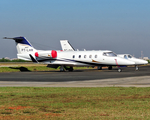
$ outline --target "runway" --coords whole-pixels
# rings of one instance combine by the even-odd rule
[[[135,71],[135,68],[133,67],[125,68],[124,67],[122,72],[117,72],[117,68],[116,68],[112,70],[106,70],[108,69],[100,70],[93,69],[85,70],[76,70],[72,72],[64,72],[55,71],[35,72],[24,72],[4,73],[0,73],[0,87],[4,87],[8,86],[15,87],[20,87],[24,86],[31,87],[104,87],[109,86],[113,87],[117,86],[122,87],[150,87],[150,66],[141,66],[139,70],[140,71]]]

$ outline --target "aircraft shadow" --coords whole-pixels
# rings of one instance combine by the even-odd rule
[[[22,72],[32,72],[25,67],[10,67],[8,68],[14,69],[18,69]]]

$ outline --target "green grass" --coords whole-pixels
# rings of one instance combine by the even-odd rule
[[[108,119],[112,120],[112,119],[116,120],[133,119],[140,119],[138,120],[145,119],[150,119],[150,88],[140,88],[132,87],[128,88],[116,87],[92,88],[59,88],[25,87],[2,87],[0,90],[0,119],[40,119],[50,119],[54,120],[57,119],[71,119],[79,120],[77,119],[83,120],[100,119],[104,120]]]

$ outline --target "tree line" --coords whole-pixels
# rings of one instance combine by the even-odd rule
[[[19,59],[15,59],[13,60],[2,58],[1,60],[0,58],[0,62],[27,62],[29,61]]]

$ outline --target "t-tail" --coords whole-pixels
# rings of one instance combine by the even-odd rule
[[[2,39],[11,39],[15,40],[16,43],[17,53],[18,51],[17,55],[18,59],[29,60],[30,61],[31,59],[32,61],[31,56],[34,56],[35,52],[37,52],[37,51],[25,37],[17,37],[11,38],[5,37]]]
[[[75,51],[75,50],[69,42],[68,40],[60,40],[60,43],[63,51]]]

